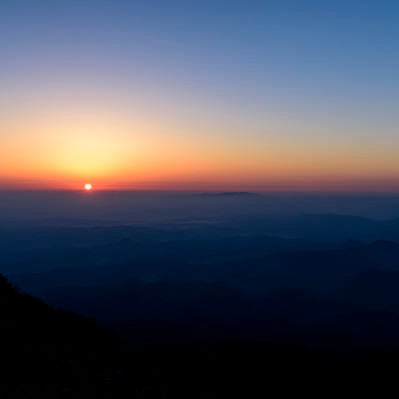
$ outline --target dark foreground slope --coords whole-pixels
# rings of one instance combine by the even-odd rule
[[[124,366],[123,348],[114,336],[97,324],[75,314],[53,309],[41,301],[30,296],[21,294],[0,275],[0,332],[1,352],[0,397],[31,398],[85,397],[111,397],[117,393],[123,382],[121,378]]]
[[[1,349],[0,397],[5,398],[203,398],[252,397],[282,397],[289,394],[304,394],[308,397],[327,397],[331,395],[369,392],[381,395],[396,386],[399,356],[390,349],[378,353],[356,356],[324,354],[308,348],[273,342],[260,342],[256,340],[234,341],[221,337],[214,341],[204,340],[188,346],[173,346],[136,348],[134,352],[124,346],[110,333],[95,323],[76,315],[53,309],[37,299],[20,293],[0,275]],[[177,340],[185,332],[181,330],[166,330],[164,325],[153,325],[152,330],[159,329],[158,334],[174,334]],[[152,334],[150,329],[142,334]]]

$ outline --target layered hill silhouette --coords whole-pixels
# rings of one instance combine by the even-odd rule
[[[40,300],[19,292],[0,275],[1,346],[1,360],[2,368],[0,393],[5,398],[186,398],[220,398],[238,395],[242,397],[271,394],[277,390],[282,395],[291,394],[305,394],[309,397],[319,397],[327,388],[329,393],[362,393],[374,388],[378,394],[389,391],[396,380],[398,352],[390,349],[361,356],[332,355],[294,344],[258,341],[255,337],[245,340],[228,339],[222,336],[200,341],[188,346],[170,345],[158,347],[137,347],[134,351],[123,344],[110,332],[93,322],[75,314],[53,309]],[[164,324],[146,325],[141,334],[170,334],[180,338],[181,330],[166,329]],[[200,295],[191,288],[186,295],[194,299]],[[211,288],[210,296],[220,296],[218,287]],[[153,285],[153,295],[166,288]],[[174,286],[171,291],[175,291],[180,287]]]
[[[270,395],[274,388],[307,394],[317,388],[315,382],[320,380],[327,388],[347,385],[360,392],[378,381],[380,390],[396,376],[399,346],[399,246],[395,239],[399,232],[397,221],[374,221],[367,219],[333,215],[308,215],[283,220],[246,218],[226,224],[195,220],[161,228],[128,226],[11,230],[4,229],[1,235],[4,249],[1,253],[3,269],[10,281],[41,300],[21,293],[3,278],[0,279],[1,341],[3,345],[0,360],[6,371],[0,375],[2,397],[68,397],[209,398],[220,398],[239,393],[243,397],[256,397],[258,392]],[[325,236],[335,239],[324,243]]]

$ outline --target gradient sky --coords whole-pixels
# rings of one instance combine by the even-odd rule
[[[80,188],[88,180],[98,188],[311,190],[399,191],[399,77],[399,5],[397,1],[371,0],[322,1],[298,0],[200,0],[196,1],[158,0],[127,1],[83,0],[0,0],[0,188]]]

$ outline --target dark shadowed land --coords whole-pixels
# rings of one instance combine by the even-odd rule
[[[72,193],[1,193],[0,258],[1,272],[20,292],[1,278],[0,293],[3,319],[2,340],[4,344],[2,360],[9,370],[3,376],[10,397],[67,397],[99,397],[182,398],[225,397],[238,393],[243,397],[260,392],[267,394],[275,390],[316,395],[328,391],[366,392],[375,386],[381,392],[396,380],[399,346],[399,197],[288,195],[250,195],[239,193],[206,196],[181,193]]]
[[[2,316],[2,363],[5,367],[2,374],[2,396],[9,398],[68,398],[72,397],[93,398],[182,398],[225,397],[233,395],[268,395],[277,391],[282,395],[305,394],[309,397],[317,397],[328,387],[329,394],[338,395],[343,391],[354,394],[388,394],[396,385],[396,374],[399,352],[388,346],[382,350],[354,354],[328,353],[299,344],[253,338],[237,339],[224,335],[217,338],[204,337],[200,331],[179,327],[173,323],[153,322],[142,325],[133,323],[130,338],[135,345],[129,345],[114,334],[93,322],[71,313],[51,308],[38,299],[20,293],[0,276],[0,304]],[[182,344],[178,341],[187,336],[199,338],[194,342]],[[156,335],[156,343],[148,343]],[[147,344],[142,344],[143,337]]]

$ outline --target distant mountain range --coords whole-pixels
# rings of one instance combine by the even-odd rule
[[[256,193],[243,191],[228,191],[226,192],[208,192],[195,194],[196,196],[205,197],[253,197],[258,196],[260,197],[261,195]]]

